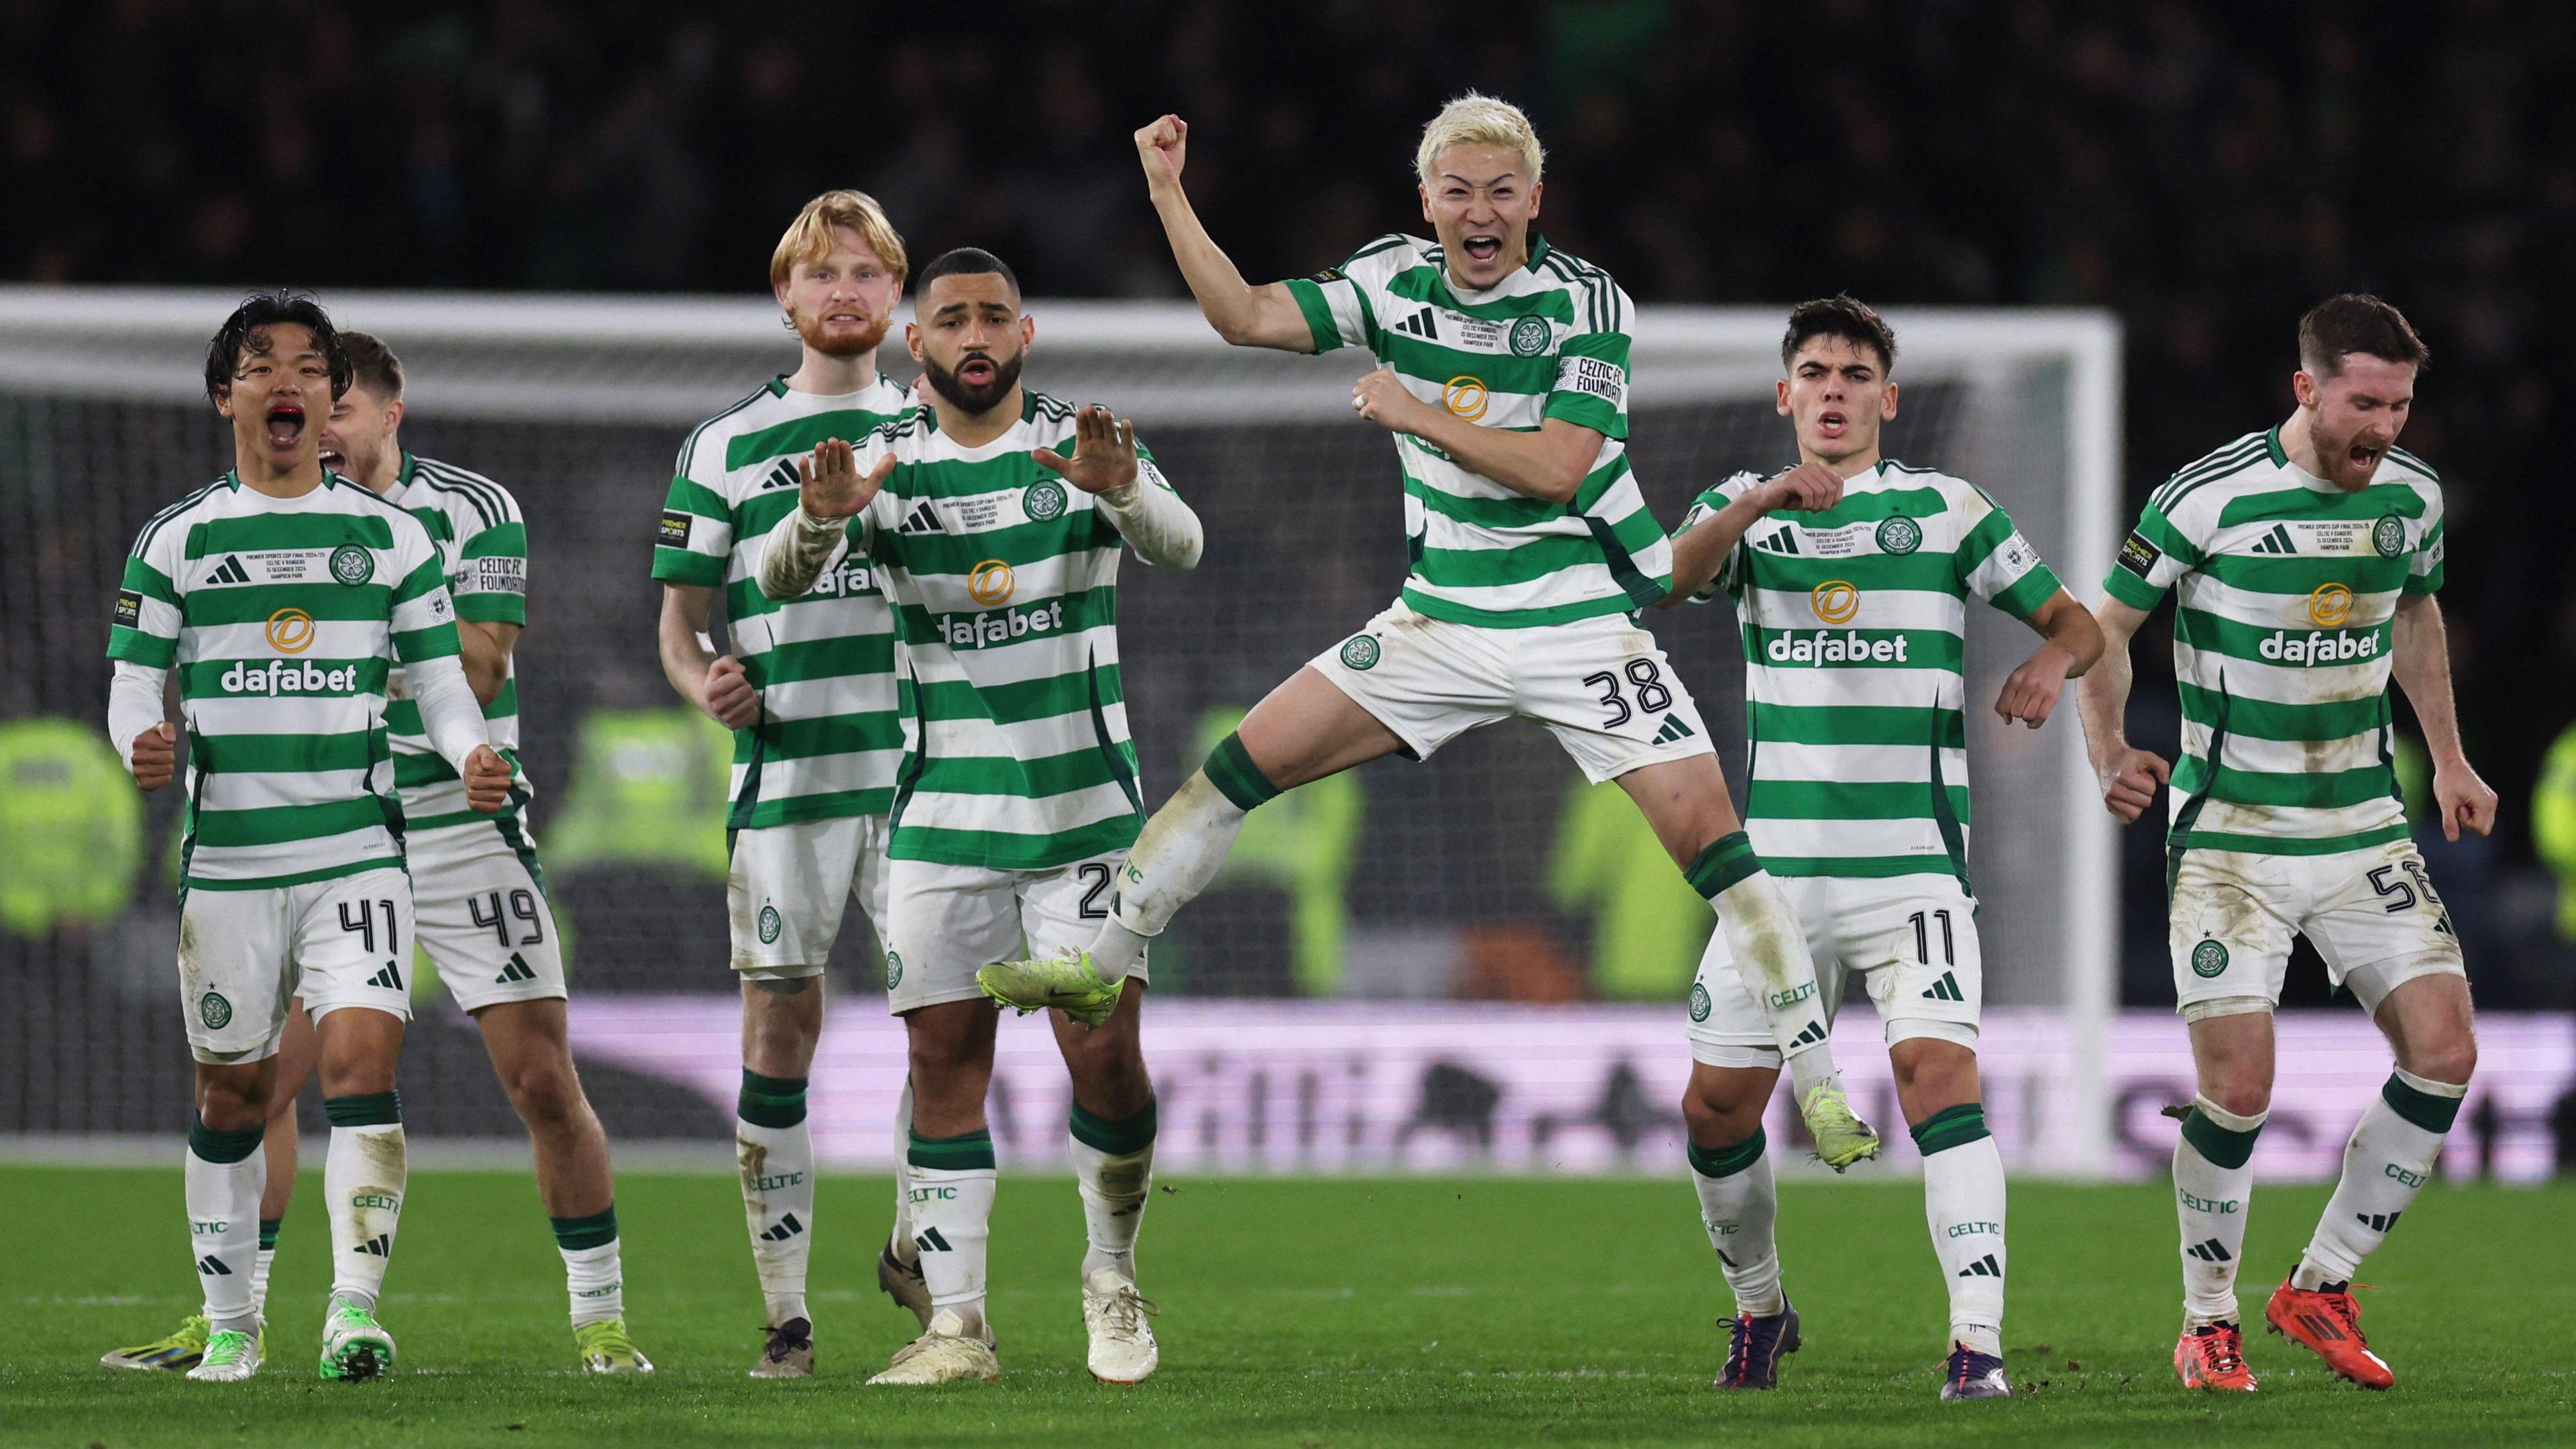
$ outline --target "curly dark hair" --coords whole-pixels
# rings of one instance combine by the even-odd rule
[[[310,330],[327,363],[333,400],[337,400],[353,382],[353,363],[340,335],[321,304],[309,294],[283,289],[249,295],[231,315],[207,345],[205,384],[210,401],[226,395],[245,352],[265,351],[263,333],[277,323],[295,323]]]

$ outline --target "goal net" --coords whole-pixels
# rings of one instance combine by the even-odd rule
[[[1615,789],[1590,790],[1543,730],[1511,725],[1467,734],[1426,765],[1387,760],[1264,807],[1215,887],[1155,947],[1153,1055],[1172,1149],[1210,1167],[1652,1167],[1675,1163],[1683,1001],[1710,921]],[[495,477],[518,495],[532,538],[530,626],[518,650],[525,758],[539,791],[534,820],[575,982],[575,1038],[591,1093],[617,1137],[721,1141],[738,1066],[724,934],[721,734],[676,704],[656,659],[649,541],[686,430],[795,362],[794,344],[766,303],[345,292],[328,298],[340,323],[385,337],[409,371],[408,448]],[[1225,348],[1188,307],[1036,301],[1030,385],[1130,415],[1207,526],[1204,565],[1177,577],[1128,563],[1122,597],[1126,690],[1149,803],[1159,802],[1244,708],[1391,600],[1405,571],[1401,500],[1387,436],[1348,411],[1359,353],[1313,359]],[[216,291],[0,289],[0,726],[29,739],[62,720],[104,748],[105,628],[122,555],[145,518],[229,465],[228,434],[201,397],[202,345],[237,297]],[[0,1134],[167,1133],[187,1119],[188,1070],[172,975],[174,790],[144,799],[70,748],[0,750],[12,786],[0,830]],[[1990,1098],[2020,1167],[2084,1174],[2115,1168],[2107,1067],[2117,948],[2112,827],[2092,800],[2071,703],[2046,731],[2005,730],[1985,706],[2031,639],[1994,610],[1970,610],[1968,727],[1976,797],[1971,861],[1985,950]],[[1900,313],[1902,406],[1887,451],[1979,482],[2085,597],[2118,537],[2118,327],[2101,313]],[[1650,505],[1667,524],[1725,474],[1794,461],[1787,425],[1773,413],[1779,311],[1646,309],[1635,344],[1631,456]],[[880,1156],[902,1049],[884,1018],[876,950],[853,916],[830,967],[837,1000],[816,1115],[851,1122],[838,1156]],[[517,1137],[470,1024],[427,989],[404,1063],[407,1115],[423,1137]],[[1724,603],[1649,615],[1741,786],[1743,669],[1731,609]],[[1062,1074],[1034,1025],[1007,1033],[995,1126],[1031,1162],[1060,1151]],[[1844,1056],[1878,1121],[1898,1124],[1866,1004],[1845,1012]]]

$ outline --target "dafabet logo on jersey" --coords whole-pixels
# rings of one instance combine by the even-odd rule
[[[1847,623],[1857,615],[1861,598],[1856,587],[1849,581],[1833,580],[1818,584],[1811,592],[1811,608],[1817,618],[1826,624],[1839,625]]]
[[[1016,591],[1015,572],[1006,561],[996,558],[982,561],[975,565],[968,576],[967,589],[974,602],[989,608],[1008,603]]]
[[[2375,628],[2342,628],[2350,622],[2357,602],[2351,589],[2338,581],[2316,587],[2305,601],[2306,614],[2319,628],[2313,631],[2275,630],[2257,645],[2257,653],[2266,662],[2301,666],[2349,664],[2378,658],[2382,651],[2382,630]]]
[[[284,654],[301,654],[311,647],[316,633],[315,621],[304,609],[289,607],[276,610],[266,621],[265,636],[270,646]]]
[[[1454,415],[1471,422],[1479,420],[1487,410],[1491,398],[1484,380],[1467,375],[1451,378],[1442,388],[1441,405]]]

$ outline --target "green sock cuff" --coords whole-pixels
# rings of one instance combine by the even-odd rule
[[[780,1129],[794,1126],[806,1120],[808,1080],[803,1078],[774,1078],[761,1075],[746,1069],[743,1073],[737,1106],[740,1119],[757,1127]]]
[[[1919,1149],[1924,1156],[1989,1138],[1991,1134],[1984,1117],[1981,1103],[1965,1103],[1942,1109],[1909,1129]]]
[[[2406,1083],[2393,1073],[2383,1087],[2381,1095],[2383,1100],[2400,1118],[2421,1129],[2438,1134],[2447,1134],[2452,1127],[2464,1099],[2425,1092]]]
[[[912,1167],[954,1171],[993,1170],[996,1165],[990,1131],[978,1130],[948,1138],[926,1138],[916,1132],[910,1134],[906,1163]]]
[[[189,1151],[199,1159],[212,1164],[225,1165],[240,1162],[259,1149],[264,1136],[265,1122],[240,1130],[220,1131],[209,1128],[200,1117],[193,1117],[188,1136]]]
[[[1280,794],[1280,789],[1266,778],[1253,762],[1236,734],[1229,732],[1213,749],[1201,768],[1211,783],[1238,808],[1248,812]]]
[[[259,1221],[259,1251],[274,1251],[282,1226],[282,1218],[264,1218]]]
[[[399,1090],[390,1090],[386,1092],[324,1098],[324,1106],[328,1123],[334,1127],[356,1127],[386,1125],[398,1125],[402,1120]]]
[[[570,1251],[596,1248],[616,1242],[618,1238],[616,1211],[613,1205],[598,1214],[576,1217],[550,1217],[549,1222],[560,1249]]]
[[[2215,1166],[2231,1170],[2243,1167],[2249,1158],[2261,1129],[2259,1125],[2251,1130],[2236,1131],[2221,1126],[2207,1118],[2195,1107],[2183,1120],[2181,1135],[2198,1153]]]
[[[1712,899],[1763,869],[1746,831],[1739,830],[1719,838],[1703,850],[1684,870],[1685,879],[1703,898]]]
[[[1762,1156],[1766,1147],[1766,1136],[1758,1126],[1753,1135],[1745,1141],[1731,1146],[1713,1150],[1703,1149],[1694,1143],[1687,1143],[1687,1158],[1692,1169],[1703,1177],[1722,1178],[1744,1171]]]
[[[1157,1131],[1156,1103],[1150,1098],[1141,1110],[1127,1118],[1113,1121],[1096,1116],[1077,1105],[1072,1106],[1069,1116],[1069,1131],[1076,1140],[1098,1151],[1113,1156],[1125,1156],[1143,1151],[1152,1145]]]

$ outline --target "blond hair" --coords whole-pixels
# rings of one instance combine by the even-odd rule
[[[904,244],[875,198],[854,189],[838,189],[822,193],[806,203],[781,237],[769,267],[773,287],[785,284],[796,264],[814,265],[830,254],[834,229],[846,227],[856,232],[893,273],[899,285],[908,277],[908,263]]]
[[[1435,165],[1442,150],[1455,145],[1486,145],[1514,150],[1523,158],[1530,184],[1540,181],[1546,154],[1526,113],[1508,101],[1471,91],[1450,101],[1425,127],[1416,154],[1418,178],[1426,188],[1433,184]]]

